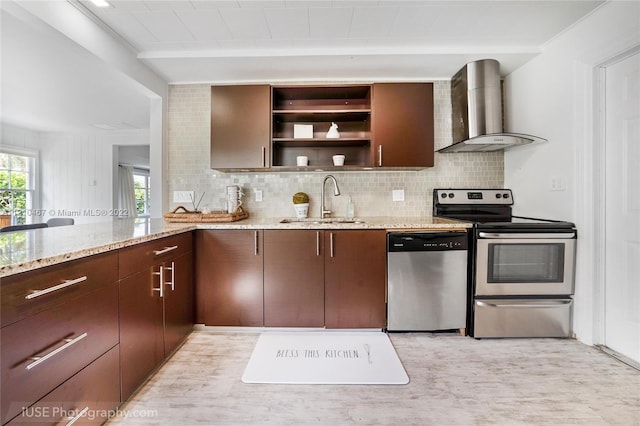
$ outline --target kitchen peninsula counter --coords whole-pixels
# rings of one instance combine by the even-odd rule
[[[145,242],[198,229],[378,229],[401,230],[444,230],[469,228],[471,223],[431,217],[371,217],[363,218],[364,222],[354,223],[299,222],[281,223],[282,218],[250,218],[236,222],[222,223],[169,223],[161,219],[125,219],[98,223],[46,228],[6,233],[0,233],[0,278],[64,262],[118,249]]]

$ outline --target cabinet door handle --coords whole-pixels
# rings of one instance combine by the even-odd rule
[[[320,233],[318,230],[316,233],[316,256],[320,256]]]
[[[72,425],[81,418],[85,416],[89,409],[89,407],[87,406],[79,412],[75,416],[71,416],[67,417],[68,423],[67,421],[66,426],[70,426]]]
[[[334,234],[332,231],[330,234],[330,257],[333,258],[334,256]]]
[[[254,249],[254,254],[256,257],[259,253],[259,235],[258,231],[255,231],[254,234],[254,240],[255,244]]]
[[[378,148],[378,166],[382,166],[383,164],[383,153],[382,155],[383,150],[383,146],[381,145],[379,145]]]
[[[172,271],[171,272],[171,277],[170,281],[164,284],[171,287],[171,291],[175,291],[175,262],[171,262],[171,266],[169,267],[163,267],[164,269]]]
[[[30,370],[45,361],[53,357],[59,353],[67,349],[76,343],[88,336],[88,332],[86,332],[72,339],[64,339],[65,344],[50,352],[40,357],[32,357],[29,359],[34,361],[25,366],[25,370]]]
[[[152,275],[156,275],[159,276],[159,286],[158,288],[152,287],[152,291],[158,291],[159,293],[160,298],[164,298],[164,270],[163,266],[160,266],[158,272],[153,271]],[[153,286],[153,281],[152,284]]]
[[[264,146],[263,145],[261,149],[262,159],[262,167],[266,167],[266,147]]]
[[[61,284],[46,288],[42,290],[34,290],[29,294],[25,296],[25,299],[30,300],[49,293],[71,286],[87,280],[87,276],[83,276],[78,278],[70,280],[66,280]]]
[[[178,248],[177,244],[176,246],[166,247],[163,249],[159,250],[155,250],[153,251],[155,256],[158,256],[166,253],[176,249]]]

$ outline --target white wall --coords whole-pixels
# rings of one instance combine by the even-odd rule
[[[596,207],[599,170],[597,126],[596,71],[602,63],[640,44],[640,1],[610,1],[546,45],[542,54],[505,78],[505,113],[507,130],[529,133],[548,138],[547,144],[505,152],[505,186],[513,189],[517,198],[515,213],[575,221],[579,231],[574,327],[577,338],[586,343],[601,343],[600,324],[601,283],[597,278],[597,216],[593,214]],[[553,177],[564,180],[566,191],[551,191],[550,186]]]
[[[81,133],[40,133],[14,126],[2,124],[2,145],[39,151],[40,175],[40,197],[38,205],[45,213],[43,221],[55,216],[73,216],[77,223],[93,223],[112,219],[111,215],[104,216],[101,212],[108,212],[115,207],[113,199],[114,184],[117,180],[117,160],[113,154],[115,146],[148,144],[149,130],[138,130],[111,132]]]
[[[144,143],[150,145],[151,155],[151,185],[156,188],[151,212],[153,217],[161,217],[162,213],[168,209],[167,190],[164,173],[167,169],[166,147],[168,86],[166,81],[138,59],[136,53],[129,47],[124,45],[106,29],[84,14],[81,9],[66,1],[22,1],[18,2],[3,2],[2,7],[34,25],[46,24],[70,39],[80,47],[104,62],[104,66],[110,68],[132,80],[136,89],[149,97],[150,120],[148,138]]]

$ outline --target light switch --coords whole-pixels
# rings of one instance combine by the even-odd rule
[[[256,202],[262,202],[263,200],[263,194],[262,190],[256,189],[254,189],[255,199]]]
[[[405,199],[404,189],[395,189],[393,190],[392,191],[392,200],[395,201],[404,201]]]

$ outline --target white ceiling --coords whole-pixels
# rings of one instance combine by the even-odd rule
[[[268,0],[260,1],[226,0],[138,1],[110,0],[111,8],[97,8],[87,0],[79,0],[83,5],[133,46],[141,59],[172,83],[226,81],[356,80],[419,79],[448,79],[468,61],[489,57],[500,60],[504,76],[541,52],[543,45],[598,6],[603,1],[573,0],[428,1]]]
[[[62,131],[80,131],[99,130],[92,125],[105,125],[115,129],[149,128],[149,98],[133,80],[110,68],[76,44],[52,29],[22,20],[3,9],[0,16],[1,44],[1,106],[2,122],[37,131],[57,132]]]
[[[142,1],[111,0],[112,7],[101,10],[86,0],[68,0],[134,50],[140,59],[170,83],[213,82],[356,81],[420,80],[448,79],[467,62],[488,57],[500,60],[503,75],[508,74],[540,53],[546,43],[604,2],[587,0],[533,1],[508,0],[498,1],[378,1],[282,0],[268,1],[220,0]],[[149,96],[131,78],[116,70],[45,23],[20,19],[4,10],[6,1],[1,0],[1,118],[3,122],[43,131],[98,130],[92,125],[103,124],[116,129],[149,128]]]

